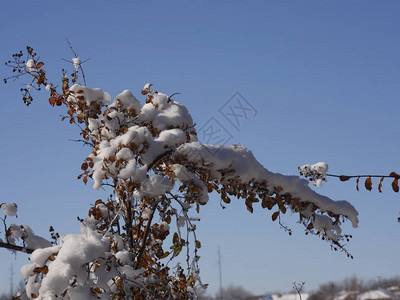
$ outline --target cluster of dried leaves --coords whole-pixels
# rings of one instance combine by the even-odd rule
[[[378,191],[382,194],[382,190],[383,182],[385,178],[389,178],[393,179],[391,186],[394,192],[399,192],[399,183],[400,175],[395,172],[392,172],[388,175],[350,175],[352,176],[345,175],[341,175],[327,174],[327,176],[332,177],[336,177],[340,179],[340,181],[347,181],[353,178],[356,178],[356,187],[357,191],[359,191],[359,187],[360,179],[362,178],[366,178],[364,182],[364,187],[369,191],[371,191],[373,187],[372,178],[380,178],[378,186]]]

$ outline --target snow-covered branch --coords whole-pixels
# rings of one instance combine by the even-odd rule
[[[146,84],[141,92],[146,98],[143,104],[128,90],[124,90],[112,100],[111,95],[98,88],[90,88],[78,83],[81,69],[81,62],[76,54],[73,61],[75,71],[70,80],[65,74],[61,80],[61,91],[48,79],[42,63],[38,61],[32,48],[28,47],[26,63],[18,53],[10,64],[17,69],[18,76],[27,75],[32,77],[32,84],[27,93],[31,97],[30,90],[45,87],[49,94],[49,103],[53,106],[63,106],[67,114],[63,118],[74,124],[78,124],[82,141],[91,148],[81,163],[81,173],[78,177],[85,184],[91,182],[94,189],[110,187],[113,195],[107,201],[97,200],[89,212],[89,217],[81,220],[81,233],[76,235],[68,234],[60,238],[59,245],[35,245],[29,249],[36,249],[31,255],[32,264],[24,267],[23,274],[27,281],[26,292],[28,298],[51,299],[57,297],[61,299],[132,299],[156,298],[161,299],[187,299],[196,297],[196,286],[203,286],[199,277],[198,254],[201,244],[195,233],[194,216],[209,199],[209,193],[216,191],[225,203],[230,203],[232,197],[242,200],[248,211],[253,212],[255,203],[260,202],[262,208],[274,209],[271,220],[280,220],[287,211],[297,214],[307,233],[315,234],[328,241],[336,249],[345,250],[341,242],[350,236],[342,233],[342,222],[348,219],[355,228],[358,223],[358,213],[348,201],[334,201],[313,191],[308,185],[308,181],[296,176],[287,176],[272,172],[262,166],[247,147],[206,145],[199,142],[192,117],[185,106],[168,96],[153,89],[151,84]],[[29,248],[34,234],[25,226],[6,233],[9,240],[20,236]],[[325,178],[324,165],[302,170],[317,183]],[[169,268],[168,263],[180,255],[185,247],[187,267],[183,268],[178,262],[174,268]],[[13,208],[6,205],[3,210]],[[173,217],[176,221],[176,227],[172,222]],[[172,251],[164,251],[169,246]]]

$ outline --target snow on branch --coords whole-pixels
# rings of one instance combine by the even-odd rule
[[[262,208],[273,210],[272,219],[282,225],[281,219],[288,211],[297,214],[307,233],[314,234],[329,242],[333,249],[343,251],[350,256],[342,243],[352,236],[342,233],[343,222],[348,219],[355,228],[358,223],[358,213],[348,201],[334,201],[311,190],[307,181],[296,176],[286,176],[271,172],[262,166],[245,146],[218,146],[201,144],[198,140],[192,117],[185,106],[166,95],[153,89],[151,84],[146,84],[140,93],[146,97],[142,103],[128,90],[124,90],[113,99],[108,93],[98,88],[90,88],[79,82],[81,73],[81,62],[74,51],[74,68],[71,79],[64,70],[60,85],[51,82],[32,48],[27,46],[26,60],[21,52],[17,53],[8,64],[16,74],[6,79],[17,79],[25,75],[31,78],[29,88],[22,90],[24,102],[28,105],[34,100],[31,91],[43,88],[48,92],[50,105],[64,107],[65,113],[62,119],[78,125],[82,141],[91,148],[80,164],[81,173],[77,176],[86,184],[91,182],[94,189],[111,189],[111,196],[104,200],[98,199],[89,210],[89,216],[81,220],[81,233],[76,235],[68,234],[61,237],[55,245],[48,244],[32,245],[31,264],[23,267],[23,274],[27,281],[26,294],[29,299],[132,299],[156,298],[161,299],[196,299],[196,289],[207,286],[201,282],[198,264],[201,244],[196,235],[196,212],[209,201],[209,193],[216,191],[224,203],[230,203],[231,198],[241,199],[248,211],[253,212],[255,203],[260,202]],[[11,239],[17,235],[35,237],[28,226],[6,230],[7,244],[13,245]],[[328,165],[309,166],[311,176],[318,182],[324,179]],[[10,216],[14,213],[13,206],[5,205],[2,210]],[[182,254],[186,256],[186,266],[174,259]],[[31,245],[29,239],[23,239],[27,246]],[[169,266],[175,261],[175,267]]]
[[[0,207],[5,217],[0,217],[1,222],[2,220],[4,231],[4,241],[0,238],[0,248],[4,248],[8,249],[12,251],[17,251],[31,254],[35,249],[43,248],[51,246],[50,242],[44,238],[36,235],[31,228],[27,225],[20,225],[12,224],[8,226],[6,220],[7,222],[7,217],[13,217],[17,215],[17,205],[14,203],[1,203]]]

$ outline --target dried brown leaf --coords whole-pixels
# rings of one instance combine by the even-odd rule
[[[83,164],[82,162],[81,169],[85,171],[86,170],[88,169],[88,165],[85,161]]]
[[[253,209],[252,204],[253,203],[250,198],[247,198],[245,202],[248,212],[249,210],[252,214],[253,213]]]
[[[400,191],[399,190],[398,178],[396,178],[392,183],[392,188],[396,193]]]
[[[340,181],[348,181],[351,177],[346,175],[342,175],[339,177]]]
[[[371,177],[368,177],[365,181],[365,188],[369,191],[373,190],[372,189],[372,182]]]
[[[198,240],[195,241],[196,247],[198,249],[202,248],[201,247],[201,242]]]
[[[382,189],[382,183],[384,179],[384,178],[383,176],[380,180],[378,187],[378,190],[381,194],[382,192],[381,187]]]
[[[50,97],[48,101],[49,101],[50,105],[55,106],[56,105],[56,101],[57,101],[56,97]]]

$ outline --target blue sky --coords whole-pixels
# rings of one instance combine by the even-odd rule
[[[168,94],[181,92],[175,99],[187,105],[199,129],[213,117],[233,136],[229,143],[245,144],[268,170],[285,174],[296,174],[298,165],[323,161],[329,162],[331,173],[346,174],[373,173],[386,174],[399,169],[398,123],[400,91],[400,3],[396,1],[126,1],[103,1],[69,2],[41,1],[37,3],[24,1],[2,1],[0,12],[0,60],[5,61],[15,52],[29,45],[35,48],[46,64],[49,75],[57,80],[62,67],[73,68],[61,60],[73,57],[64,39],[69,39],[82,58],[91,58],[84,65],[89,87],[101,87],[113,96],[128,88],[138,97],[144,84],[151,81],[158,90]],[[321,283],[354,275],[367,279],[398,275],[400,240],[397,219],[400,210],[399,195],[391,191],[389,181],[384,181],[383,193],[355,190],[355,181],[343,183],[331,179],[317,191],[332,198],[349,200],[360,211],[360,224],[358,229],[346,228],[353,236],[348,248],[355,258],[351,261],[343,254],[332,252],[327,244],[314,237],[305,236],[295,217],[288,215],[285,222],[295,230],[292,238],[269,219],[271,214],[260,207],[251,215],[240,201],[234,201],[223,211],[216,196],[202,209],[199,236],[203,246],[201,250],[201,272],[204,281],[210,283],[211,295],[218,289],[217,248],[222,248],[223,285],[238,284],[255,293],[278,290],[290,290],[292,281],[306,282],[305,290],[312,290]],[[107,192],[95,191],[76,179],[82,161],[89,150],[69,140],[77,137],[77,129],[59,121],[62,111],[49,107],[44,94],[37,95],[29,109],[22,102],[19,92],[22,81],[0,86],[1,190],[0,202],[16,202],[19,206],[19,216],[16,222],[29,224],[38,234],[46,235],[50,224],[62,234],[79,231],[77,216],[85,216],[91,202],[107,196]],[[237,130],[218,111],[238,91],[257,110],[257,114],[242,120]],[[17,269],[28,260],[23,254],[15,256],[0,248],[0,290],[8,291],[10,262]],[[9,71],[1,65],[0,76],[7,76]]]

